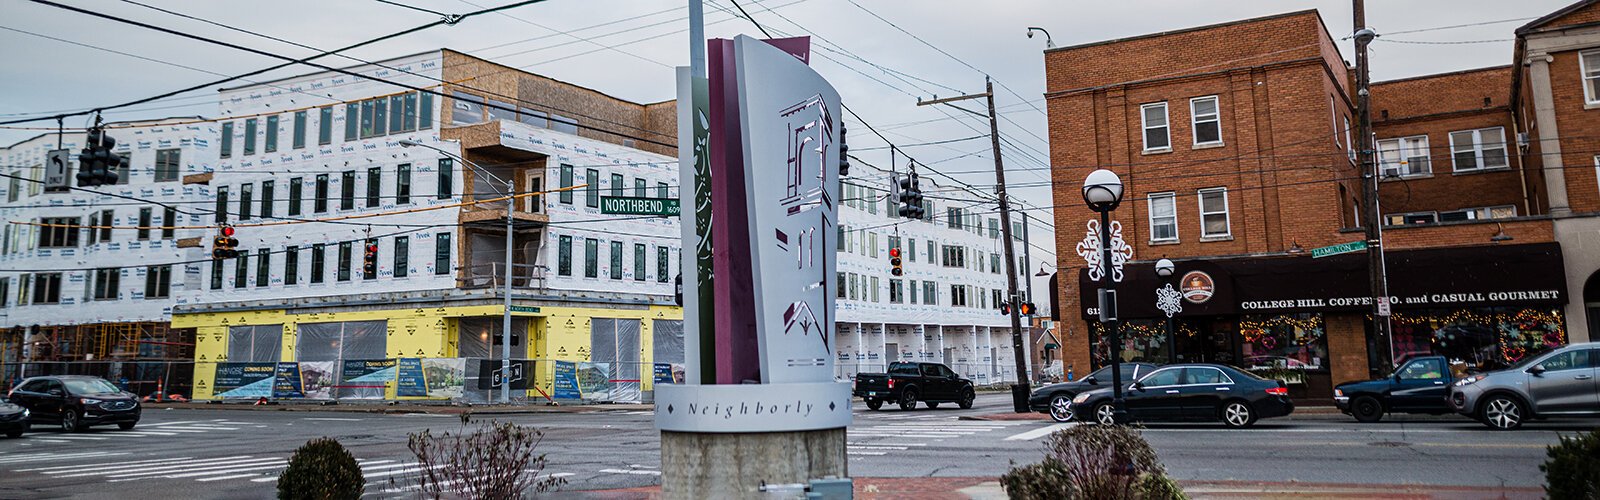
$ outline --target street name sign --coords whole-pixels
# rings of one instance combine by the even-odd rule
[[[1324,247],[1311,249],[1312,258],[1321,258],[1341,254],[1362,251],[1367,249],[1367,244],[1365,240],[1356,241]]]
[[[630,197],[619,197],[601,196],[601,214],[678,216],[680,212],[680,200],[669,198]]]

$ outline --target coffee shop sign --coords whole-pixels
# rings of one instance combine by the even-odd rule
[[[1464,303],[1489,303],[1515,301],[1548,300],[1558,300],[1561,293],[1557,290],[1536,290],[1534,291],[1485,292],[1437,294],[1390,298],[1391,303],[1401,305],[1457,304]],[[1337,307],[1370,306],[1372,302],[1372,297],[1340,297],[1327,298],[1245,301],[1240,304],[1241,309],[1252,310],[1283,309],[1307,309]]]

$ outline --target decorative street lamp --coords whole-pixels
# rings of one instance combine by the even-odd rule
[[[1084,201],[1091,210],[1100,214],[1100,247],[1102,262],[1106,267],[1105,272],[1101,273],[1101,288],[1099,292],[1099,312],[1101,323],[1105,325],[1110,337],[1109,342],[1111,349],[1114,421],[1120,424],[1126,422],[1127,418],[1120,366],[1120,357],[1116,349],[1121,342],[1116,311],[1116,302],[1112,267],[1111,226],[1109,213],[1119,206],[1124,194],[1124,187],[1119,177],[1111,170],[1099,169],[1090,173],[1085,179],[1082,191]]]
[[[1166,314],[1166,322],[1167,346],[1169,353],[1169,363],[1176,363],[1176,345],[1174,332],[1173,315],[1182,311],[1181,302],[1181,295],[1169,281],[1175,272],[1175,264],[1167,258],[1161,258],[1155,265],[1155,272],[1160,279],[1166,282],[1163,287],[1157,289],[1157,308]]]

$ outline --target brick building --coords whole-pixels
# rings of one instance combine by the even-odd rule
[[[1353,68],[1341,57],[1320,14],[1307,10],[1221,24],[1046,50],[1045,56],[1059,248],[1078,247],[1085,222],[1095,218],[1079,197],[1083,179],[1092,169],[1107,168],[1121,176],[1127,192],[1112,218],[1133,255],[1118,286],[1124,342],[1114,348],[1102,343],[1095,289],[1082,256],[1061,253],[1057,294],[1063,361],[1079,373],[1110,359],[1223,363],[1277,373],[1291,381],[1291,395],[1319,400],[1331,394],[1331,385],[1388,371],[1390,360],[1435,353],[1488,367],[1513,362],[1532,350],[1588,338],[1587,329],[1572,327],[1572,303],[1582,307],[1581,282],[1574,287],[1570,244],[1561,243],[1554,205],[1546,202],[1538,158],[1520,147],[1515,64],[1372,84],[1373,132],[1383,175],[1380,196],[1395,336],[1381,339],[1372,334],[1366,258],[1362,252],[1314,258],[1310,249],[1363,240],[1361,172],[1356,157]],[[1169,284],[1184,295],[1170,337],[1153,292]],[[1152,262],[1163,257],[1178,262],[1171,283],[1156,277]]]

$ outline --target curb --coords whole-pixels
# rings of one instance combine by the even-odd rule
[[[564,413],[595,413],[652,410],[654,405],[604,405],[554,406],[518,407],[429,405],[419,406],[391,406],[374,404],[338,405],[280,404],[257,405],[243,404],[197,404],[189,403],[180,405],[144,404],[145,411],[170,410],[177,409],[190,410],[277,411],[384,414],[436,414],[457,415],[461,414],[488,415]]]

